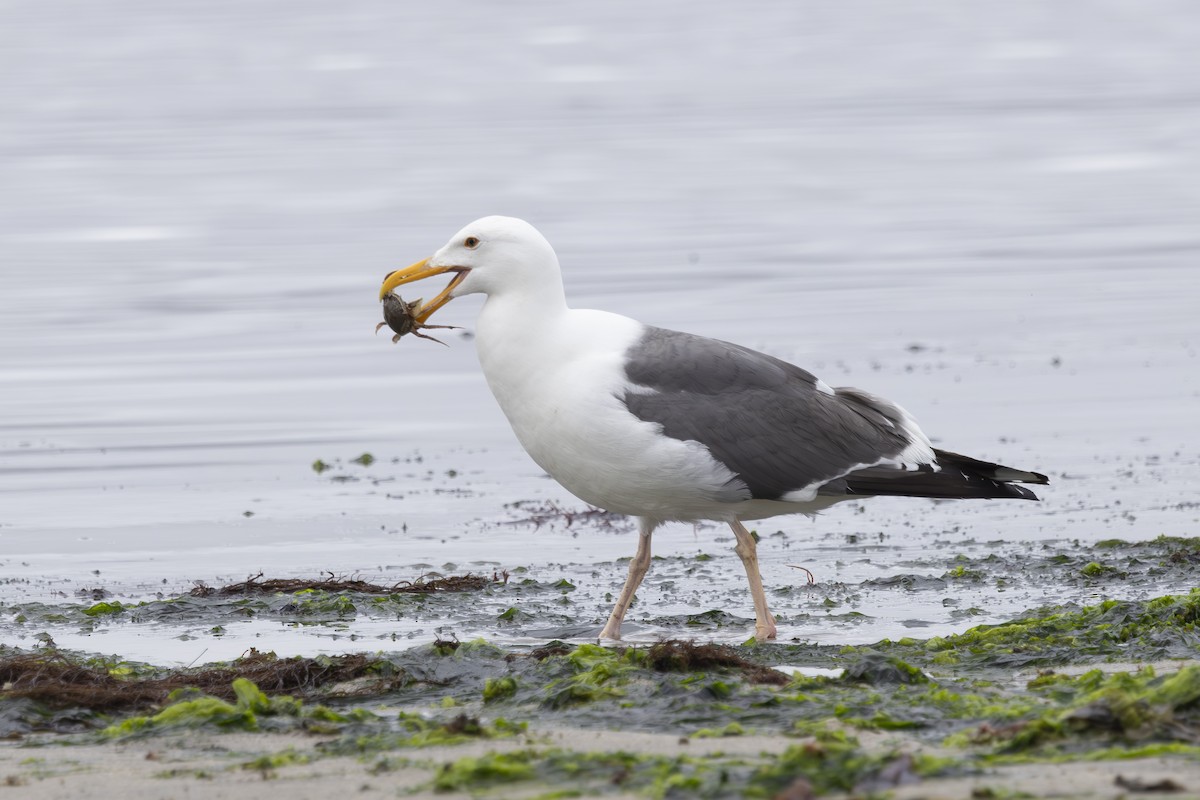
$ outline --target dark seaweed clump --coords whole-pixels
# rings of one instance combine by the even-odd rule
[[[201,582],[190,592],[191,596],[203,598],[215,596],[240,596],[258,594],[294,593],[305,591],[352,592],[381,595],[407,594],[430,594],[434,593],[478,590],[494,583],[508,583],[508,572],[496,573],[490,578],[468,574],[428,580],[404,581],[389,585],[374,584],[358,579],[337,578],[331,574],[326,579],[308,579],[298,578],[262,580],[263,573],[252,576],[245,581],[216,589]]]
[[[691,641],[666,640],[652,645],[646,653],[648,667],[660,672],[690,672],[714,669],[729,669],[737,671],[751,683],[781,685],[788,683],[790,678],[782,672],[751,661],[740,655],[734,648],[723,645],[707,643],[698,644]]]
[[[360,697],[378,695],[404,684],[407,676],[381,660],[362,654],[308,658],[282,658],[254,650],[232,663],[195,669],[164,670],[148,675],[125,675],[129,668],[113,662],[52,651],[12,654],[0,658],[0,700],[30,699],[52,709],[80,708],[106,712],[139,710],[160,705],[177,689],[193,689],[224,700],[234,700],[233,680],[244,677],[264,691],[314,698],[330,685],[339,685],[338,697]]]

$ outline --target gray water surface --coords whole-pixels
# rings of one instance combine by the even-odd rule
[[[748,345],[808,367],[833,385],[856,385],[903,403],[941,447],[1049,473],[1043,503],[950,503],[881,499],[759,524],[764,581],[776,591],[802,585],[797,562],[817,573],[818,587],[772,598],[784,638],[864,642],[890,636],[939,634],[1005,618],[1036,604],[1188,590],[1188,585],[971,586],[921,593],[857,589],[873,578],[945,570],[938,558],[1084,547],[1102,539],[1197,535],[1196,470],[1200,462],[1200,72],[1195,68],[1200,16],[1189,2],[837,4],[613,3],[571,9],[548,3],[183,2],[6,0],[0,10],[0,642],[30,646],[46,631],[61,645],[166,663],[233,657],[252,645],[284,654],[403,646],[449,633],[522,643],[601,623],[636,543],[631,532],[594,526],[524,525],[515,500],[579,507],[523,454],[482,382],[470,340],[450,331],[448,346],[372,335],[382,275],[429,254],[470,219],[493,212],[529,218],[558,249],[571,302]],[[377,581],[518,568],[544,585],[569,577],[562,617],[504,626],[495,615],[520,599],[501,592],[453,620],[348,617],[328,626],[264,619],[227,624],[219,637],[198,622],[22,624],[21,603],[83,604],[75,591],[101,587],[127,604],[251,576],[354,574]],[[689,632],[669,620],[720,608],[741,619],[703,635],[739,642],[752,632],[752,608],[727,530],[674,525],[655,535],[659,562],[628,621],[632,639]],[[828,597],[866,618],[842,625],[805,615]],[[479,301],[468,297],[438,315],[470,329]],[[672,565],[710,554],[703,580]],[[309,468],[316,458],[342,463],[332,479]],[[348,463],[364,451],[379,459],[369,468]]]

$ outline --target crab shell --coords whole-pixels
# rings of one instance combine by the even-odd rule
[[[422,303],[422,298],[409,302],[393,293],[388,295],[382,300],[385,323],[396,333],[395,342],[402,336],[411,333],[420,326],[415,317]]]

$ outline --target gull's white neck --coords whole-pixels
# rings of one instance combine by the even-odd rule
[[[548,281],[537,286],[524,286],[522,291],[507,291],[490,294],[478,318],[476,332],[477,352],[486,381],[525,449],[546,469],[555,475],[553,447],[562,445],[572,432],[557,427],[569,414],[587,414],[590,402],[617,403],[618,384],[623,378],[623,355],[644,329],[641,324],[629,318],[600,311],[568,309],[560,281]]]
[[[572,311],[567,307],[561,281],[519,287],[514,290],[489,294],[477,320],[476,333],[476,349],[483,371],[491,389],[507,413],[507,401],[517,388],[537,379],[549,366],[553,365]]]

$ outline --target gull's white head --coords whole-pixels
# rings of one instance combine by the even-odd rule
[[[444,273],[454,273],[451,283],[430,302],[421,306],[416,318],[423,323],[439,308],[455,297],[476,293],[496,296],[511,292],[530,293],[546,287],[561,294],[561,278],[557,257],[549,243],[533,226],[521,219],[501,216],[490,216],[476,220],[463,228],[432,256],[386,277],[380,291],[381,299],[399,285]]]

